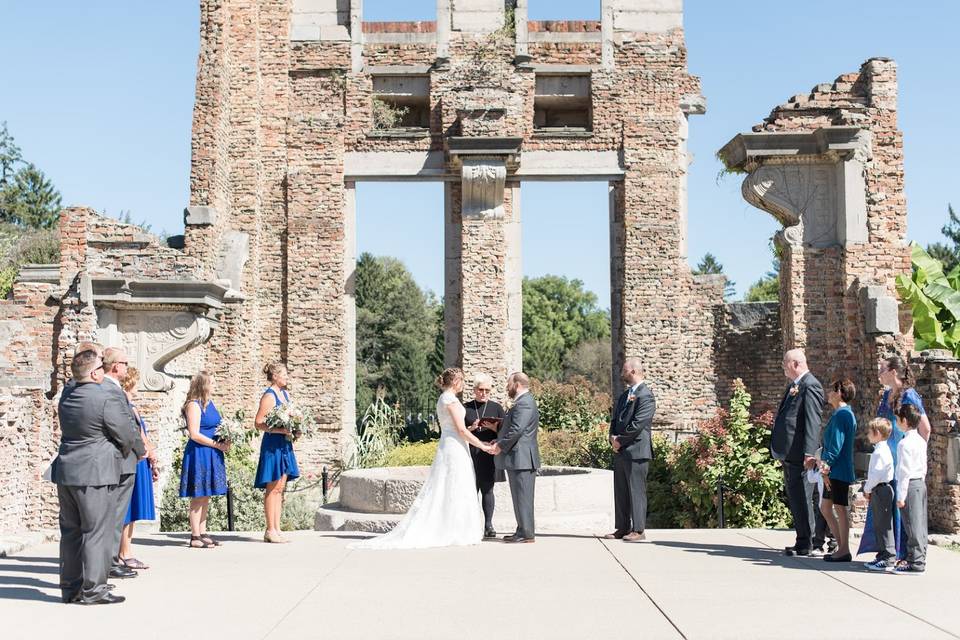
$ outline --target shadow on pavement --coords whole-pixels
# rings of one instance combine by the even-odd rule
[[[8,562],[9,559],[0,560],[0,573],[5,572],[19,572],[49,574],[59,574],[59,561],[56,559],[31,559],[28,561],[49,562],[55,562],[56,564],[52,566],[44,564],[28,564],[23,562],[17,563]]]
[[[189,547],[190,533],[169,533],[167,534],[154,534],[149,538],[134,538],[133,544],[140,546],[178,546]],[[259,539],[230,534],[211,533],[212,538],[221,542],[261,542]]]
[[[10,588],[0,587],[0,600],[27,600],[45,602],[58,603],[62,604],[61,598],[49,595],[36,589],[28,588]]]
[[[820,558],[792,557],[784,556],[782,551],[778,549],[759,547],[750,547],[722,544],[702,544],[686,542],[654,541],[649,543],[656,546],[672,548],[693,553],[700,553],[715,556],[734,557],[763,566],[779,566],[792,569],[812,570],[822,572],[866,572],[861,562],[856,561],[845,563],[829,563]]]

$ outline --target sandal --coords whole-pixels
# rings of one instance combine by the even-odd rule
[[[141,561],[135,558],[121,558],[121,562],[127,567],[134,570],[142,570],[149,569],[149,566],[145,564]]]
[[[190,535],[190,541],[188,545],[191,548],[213,548],[213,544],[208,544],[204,542],[201,536]]]
[[[214,539],[208,535],[203,535],[200,537],[204,544],[210,547],[215,547],[220,546],[220,542]]]

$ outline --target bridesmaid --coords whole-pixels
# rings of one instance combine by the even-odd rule
[[[917,407],[922,417],[917,431],[925,440],[929,440],[931,429],[930,421],[926,414],[921,397],[913,387],[912,375],[906,362],[900,356],[892,356],[881,361],[878,367],[878,377],[881,384],[885,387],[877,411],[877,416],[888,419],[893,427],[887,441],[891,451],[895,469],[897,462],[897,446],[904,435],[897,422],[897,414],[902,404],[911,404]],[[880,549],[874,540],[872,517],[872,510],[868,510],[861,542],[858,553],[875,552]],[[897,547],[897,557],[901,560],[905,557],[906,549],[901,543],[902,531],[900,512],[894,505],[892,509],[894,524],[893,528]],[[895,492],[896,480],[891,483]]]
[[[212,400],[213,382],[209,373],[202,371],[192,378],[183,411],[186,420],[189,439],[184,451],[179,496],[190,498],[189,520],[191,529],[190,548],[211,548],[219,545],[206,531],[209,502],[210,496],[226,494],[228,488],[224,454],[230,447],[230,442],[217,442],[213,438],[222,418]]]
[[[140,372],[134,367],[128,367],[127,372],[121,382],[122,387],[125,391],[133,413],[139,424],[148,456],[140,460],[137,465],[132,496],[124,522],[119,552],[120,561],[129,568],[137,570],[149,569],[148,565],[131,556],[131,549],[135,521],[156,519],[153,489],[153,483],[158,477],[158,469],[155,454],[155,447],[149,439],[144,420],[134,404]]]
[[[290,401],[289,395],[286,389],[288,377],[287,368],[281,363],[270,363],[265,366],[263,371],[270,385],[261,397],[255,420],[256,429],[264,432],[261,444],[259,461],[255,479],[255,488],[265,488],[264,505],[266,527],[264,541],[270,543],[284,543],[290,541],[281,535],[280,526],[283,497],[286,482],[300,477],[299,470],[291,441],[287,437],[288,431],[284,429],[270,429],[265,422],[266,417],[271,410]]]

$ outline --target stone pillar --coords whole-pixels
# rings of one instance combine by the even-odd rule
[[[928,514],[930,527],[932,531],[955,534],[960,532],[960,433],[953,421],[960,409],[957,402],[960,395],[960,362],[948,351],[926,351],[910,363],[916,378],[916,388],[922,397],[931,426],[931,434],[928,444]]]
[[[507,164],[503,157],[465,157],[461,163],[461,183],[449,186],[447,246],[446,360],[462,366],[469,381],[479,372],[493,376],[495,390],[501,389],[507,375],[522,368],[521,324],[522,320],[519,207],[519,183],[507,183]],[[452,277],[459,273],[459,282]]]

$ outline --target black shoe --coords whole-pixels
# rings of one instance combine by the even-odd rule
[[[67,604],[72,603],[76,601],[80,598],[80,592],[64,592],[62,595],[62,602]]]
[[[826,562],[852,562],[852,555],[848,553],[842,556],[836,557],[832,555],[825,555],[822,559]]]
[[[493,539],[497,537],[497,533],[493,528],[489,528],[485,530],[483,535],[484,539]]]
[[[827,542],[827,553],[832,554],[836,551],[838,547],[838,543],[833,539],[829,539]]]
[[[113,593],[106,592],[93,599],[84,599],[80,596],[72,602],[83,605],[91,605],[110,604],[121,603],[125,601],[125,597],[112,594]]]
[[[795,547],[786,547],[784,550],[784,556],[811,556],[811,551],[809,548],[805,549],[798,549]]]
[[[535,538],[531,537],[507,536],[502,540],[506,543],[535,543]]]
[[[131,569],[124,567],[116,566],[111,568],[108,574],[110,578],[119,579],[124,579],[136,577],[138,574],[137,572]]]

